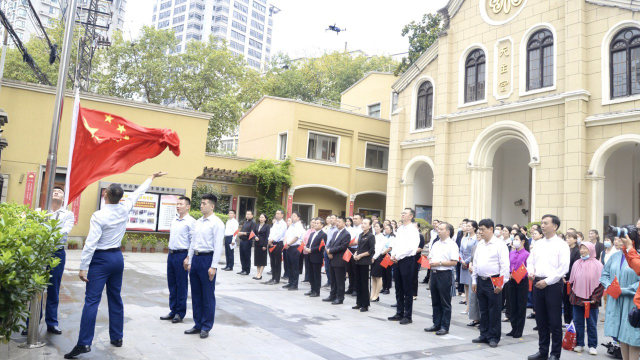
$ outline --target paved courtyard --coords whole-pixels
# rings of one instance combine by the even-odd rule
[[[217,308],[214,326],[208,339],[203,340],[193,335],[184,335],[183,331],[193,326],[190,299],[185,323],[175,324],[158,319],[168,312],[168,292],[166,282],[166,254],[125,253],[125,271],[123,289],[125,309],[124,344],[123,348],[114,348],[109,344],[107,305],[104,294],[98,315],[95,337],[91,353],[80,356],[87,359],[310,359],[452,359],[522,359],[537,350],[537,335],[532,329],[536,323],[528,319],[523,338],[517,339],[503,337],[498,348],[492,349],[485,345],[472,344],[470,340],[478,336],[478,330],[466,326],[467,317],[461,313],[460,297],[454,298],[452,325],[448,336],[439,337],[422,329],[431,325],[431,306],[426,287],[421,283],[418,300],[414,304],[413,324],[403,326],[385,319],[396,311],[389,306],[395,303],[393,293],[381,296],[381,302],[373,303],[368,314],[350,309],[355,303],[355,297],[347,296],[345,304],[337,306],[322,302],[320,298],[309,298],[303,295],[309,288],[305,282],[297,292],[286,291],[278,286],[263,285],[251,278],[256,271],[253,267],[251,276],[237,276],[239,258],[234,272],[219,272],[216,287]],[[47,334],[42,326],[43,340],[48,343],[44,348],[30,350],[18,349],[17,344],[27,339],[15,333],[9,345],[0,345],[0,359],[58,359],[73,347],[77,339],[84,294],[84,284],[77,277],[79,266],[80,250],[67,251],[66,269],[62,283],[59,319],[63,334],[58,336]],[[606,349],[600,345],[598,356],[563,351],[562,359],[607,359]],[[603,323],[599,322],[599,343],[603,343]],[[502,323],[503,335],[510,330],[510,324]],[[321,296],[326,297],[327,291],[323,288]]]

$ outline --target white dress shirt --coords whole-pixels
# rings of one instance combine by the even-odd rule
[[[529,274],[533,274],[536,277],[543,277],[548,286],[554,284],[564,277],[569,270],[570,260],[570,249],[566,242],[556,235],[550,239],[544,238],[537,241],[527,260],[527,270]]]
[[[356,226],[349,228],[351,239],[350,241],[354,239],[356,240],[354,244],[349,246],[352,248],[357,248],[357,242],[361,233],[363,232],[362,227],[363,226],[359,225],[357,226]]]
[[[61,243],[63,244],[67,243],[69,233],[72,229],[74,225],[75,219],[73,212],[63,207],[62,207],[57,210],[48,212],[48,216],[53,219],[57,219],[59,222],[57,226],[58,231],[64,236],[61,239]]]
[[[208,252],[213,251],[213,256],[210,268],[217,268],[218,263],[222,253],[224,241],[224,223],[214,214],[212,214],[206,218],[203,216],[196,221],[191,234],[191,245],[189,249],[189,264],[191,264],[194,252]]]
[[[446,270],[454,270],[456,266],[434,266],[435,263],[453,261],[459,261],[459,249],[456,242],[452,238],[448,238],[445,240],[441,239],[434,244],[433,245],[429,253],[429,261],[431,265],[431,269],[439,271]]]
[[[332,240],[334,235],[338,230],[336,226],[335,225],[329,227],[324,230],[327,235],[327,240],[325,246],[328,248]]]
[[[394,239],[391,245],[392,249],[391,252],[391,256],[396,258],[398,261],[409,256],[415,255],[420,243],[420,235],[416,226],[410,223],[411,224],[399,226]]]
[[[496,275],[500,275],[504,277],[504,283],[506,283],[509,278],[510,262],[508,249],[505,243],[494,236],[493,236],[488,243],[482,239],[478,240],[473,258],[473,263],[472,284],[477,284],[477,276],[486,277]]]
[[[284,239],[285,232],[287,231],[287,225],[285,221],[281,219],[281,220],[275,222],[270,229],[269,240],[272,240],[273,243],[279,243],[283,241]]]
[[[88,270],[95,250],[101,250],[121,247],[121,241],[125,233],[130,212],[137,201],[150,187],[152,179],[147,179],[127,198],[117,204],[105,204],[104,208],[95,212],[92,216],[90,222],[90,229],[85,242],[81,256],[80,270]]]
[[[288,246],[300,246],[302,239],[306,232],[300,221],[296,222],[289,226],[285,233],[284,240],[286,245],[290,243],[296,237],[296,242]]]
[[[238,221],[235,218],[227,220],[225,227],[224,236],[233,236],[238,229],[239,225]]]
[[[380,233],[375,236],[375,251],[373,256],[373,260],[376,260],[386,248],[387,240],[386,236],[384,234]]]
[[[177,218],[173,220],[170,229],[170,235],[168,247],[171,250],[185,250],[189,249],[191,241],[191,232],[194,226],[196,221],[193,217],[187,214],[182,218]]]

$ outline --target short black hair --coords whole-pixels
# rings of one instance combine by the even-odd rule
[[[191,205],[191,201],[189,197],[183,196],[181,196],[177,199],[182,200],[184,200],[187,204],[188,205],[190,206]]]
[[[509,233],[513,230],[512,229],[510,226],[506,225],[504,226],[503,226],[502,230],[507,229],[507,230]]]
[[[403,210],[409,210],[412,216],[412,221],[414,221],[415,217],[415,210],[411,208],[406,208]]]
[[[454,229],[453,225],[449,223],[444,223],[446,224],[446,228],[449,230],[450,238],[453,238],[454,236]]]
[[[253,210],[249,209],[248,208],[245,212],[246,215],[247,212],[251,212],[252,215],[254,215]]]
[[[229,212],[227,213],[231,213],[236,214],[235,210],[231,209],[227,211]]]
[[[526,235],[520,232],[518,232],[518,233],[514,235],[514,240],[516,237],[520,239],[523,243],[524,245],[528,240],[528,239]]]
[[[477,222],[474,220],[468,220],[467,223],[472,225],[471,226],[475,229],[473,230],[477,232],[479,226]]]
[[[283,210],[280,209],[276,210],[275,214],[276,213],[281,212],[279,213],[284,214]]]
[[[123,196],[124,192],[123,188],[118,184],[114,183],[113,183],[108,186],[106,190],[106,194],[110,204],[115,204],[119,203],[119,202]]]
[[[352,216],[359,216],[360,218],[364,218],[363,214],[361,213],[356,213]]]
[[[542,216],[542,219],[549,218],[551,219],[553,224],[557,226],[556,230],[560,228],[561,222],[558,216],[551,214],[546,214]]]
[[[342,215],[333,215],[336,216],[336,219],[345,221],[346,223],[346,220],[344,216]]]
[[[301,217],[299,212],[297,211],[293,211],[292,214],[293,216],[294,214],[299,218]]]
[[[501,229],[505,228],[504,227],[504,225],[502,224],[496,224],[494,228],[494,229],[499,227]],[[482,225],[481,223],[480,225]]]
[[[318,217],[314,219],[319,222],[320,222],[321,225],[324,225],[325,224],[325,220],[323,219],[324,218]]]
[[[363,221],[364,222],[365,220],[368,221],[368,222],[371,227],[372,223],[372,220],[369,218],[364,218]]]
[[[484,219],[483,219],[478,223],[478,227],[481,226],[483,226],[488,229],[489,228],[495,229],[498,226],[502,226],[500,225],[494,225],[494,223],[492,219],[488,218]]]
[[[466,218],[461,221],[463,222],[469,222],[469,220],[470,219]]]
[[[210,193],[206,193],[200,198],[203,200],[207,200],[213,203],[214,207],[217,203],[217,198],[214,194]]]

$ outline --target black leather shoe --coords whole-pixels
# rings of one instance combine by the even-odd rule
[[[313,293],[314,292],[310,291],[303,294],[306,296],[309,296],[313,294]]]
[[[268,285],[270,285],[274,283],[274,281],[275,280],[271,279],[265,282],[263,282],[263,284]]]
[[[309,283],[310,281],[305,279],[305,280],[302,281],[302,283]]]
[[[91,350],[90,346],[86,345],[76,345],[70,352],[64,355],[65,360],[66,359],[75,359],[77,355],[90,352]]]
[[[538,331],[538,327],[536,325],[533,329],[533,331]]]
[[[499,344],[495,341],[491,341],[490,340],[489,345],[492,348],[496,348],[498,345]]]
[[[467,324],[465,325],[472,327],[479,325],[479,321],[472,321]]]
[[[233,269],[231,268],[226,268],[222,270],[226,271],[233,271]]]
[[[358,305],[356,305],[352,307],[352,309],[357,310],[359,310],[361,307]]]
[[[548,360],[559,360],[559,359],[555,354],[554,356],[553,354],[549,356]]]
[[[548,358],[549,357],[545,355],[540,353],[541,352],[538,352],[534,354],[527,357],[529,358],[526,359],[531,360],[547,360]]]
[[[207,338],[209,335],[209,331],[202,330],[201,332],[200,330],[200,338],[203,339]]]
[[[169,314],[160,317],[160,320],[172,320],[175,316],[175,314],[173,314],[169,313]]]
[[[325,284],[321,287],[326,288],[330,288],[331,285],[328,283]]]
[[[391,321],[400,321],[402,318],[402,316],[398,314],[393,315],[395,316],[388,317],[388,320]]]
[[[381,293],[386,295],[391,293],[390,292],[388,289],[386,289],[381,292]]]
[[[473,338],[472,343],[489,343],[489,342],[486,338],[480,337],[474,339]]]
[[[343,304],[343,300],[339,300],[335,299],[337,300],[333,300],[331,304],[334,305],[336,305]]]
[[[310,294],[309,297],[317,297],[321,296],[319,294],[314,292],[315,293]]]
[[[62,334],[62,332],[58,326],[47,326],[47,332],[58,335]]]
[[[533,313],[531,313],[525,318],[530,319],[535,319],[535,314]]]
[[[346,292],[345,290],[345,295],[352,295],[354,291],[352,290],[347,290]]]
[[[296,286],[292,286],[288,287],[288,290],[291,291],[297,291],[298,289],[298,287]]]
[[[115,347],[122,347],[123,343],[123,340],[121,339],[117,339],[119,340],[111,340],[110,343]]]
[[[243,271],[239,271],[241,272],[237,272],[237,274],[241,275],[245,275],[246,273]]]
[[[172,320],[171,322],[174,323],[178,323],[182,322],[183,318],[179,315],[176,315]]]
[[[514,332],[512,331],[511,331],[507,333],[506,336],[513,336]]]
[[[423,330],[426,332],[436,332],[440,330],[440,328],[436,326],[430,326],[432,327],[426,328]]]
[[[321,300],[324,302],[331,302],[335,301],[335,298],[328,297]]]
[[[291,287],[291,284],[287,284],[281,287],[284,288],[286,288],[284,289]]]
[[[441,329],[437,331],[436,330],[435,335],[441,336],[444,335],[447,335],[449,332],[447,330]]]
[[[190,329],[184,331],[185,334],[196,334],[200,333],[201,330],[194,327]]]
[[[405,317],[406,318],[402,318],[399,323],[400,325],[404,325],[412,323],[412,319]]]
[[[366,312],[368,311],[368,307],[361,307],[360,310],[360,312]]]
[[[22,330],[21,333],[22,336],[26,336],[28,335],[28,331],[26,330]]]

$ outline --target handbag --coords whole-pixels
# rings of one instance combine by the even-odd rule
[[[637,307],[633,307],[635,308],[631,309],[628,315],[628,320],[631,326],[635,328],[640,328],[640,311]]]

